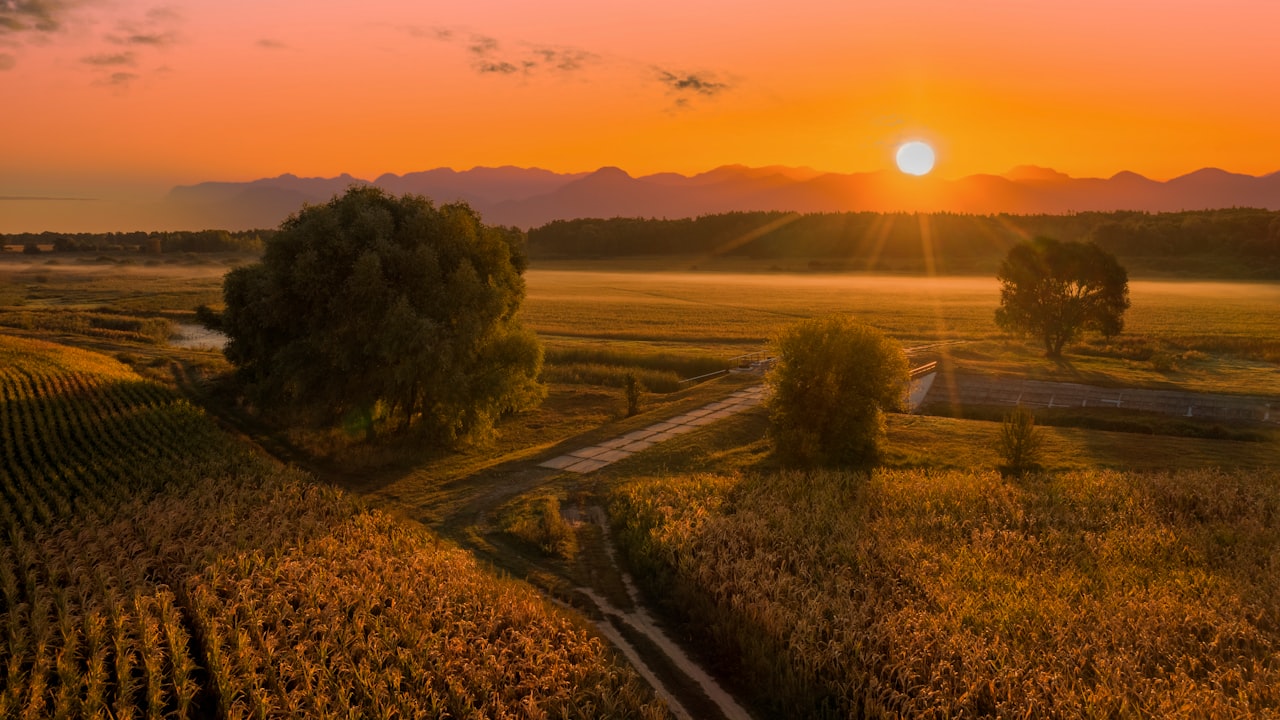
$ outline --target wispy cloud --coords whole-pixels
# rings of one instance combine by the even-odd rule
[[[455,37],[455,31],[451,28],[436,26],[405,25],[399,28],[414,38],[438,40],[441,41],[452,41]]]
[[[74,3],[67,0],[0,0],[0,35],[13,33],[32,32],[50,33],[59,30],[63,25],[66,13]]]
[[[704,73],[676,73],[656,67],[659,81],[671,91],[686,94],[692,94],[713,97],[731,88],[728,84],[717,80],[711,75]]]
[[[492,73],[508,75],[519,72],[521,69],[508,62],[503,61],[497,62],[485,60],[479,60],[474,63],[474,67],[480,74],[488,74]]]
[[[579,70],[599,60],[598,56],[590,52],[575,48],[559,48],[543,47],[534,49],[534,54],[540,58],[543,65],[560,71],[571,72]]]
[[[401,29],[413,37],[456,45],[463,49],[470,58],[471,68],[481,75],[520,75],[524,77],[540,74],[566,74],[583,70],[601,60],[598,55],[581,48],[519,42],[508,44],[488,35],[442,26],[406,26]]]
[[[117,23],[116,31],[106,35],[106,39],[113,44],[122,45],[161,47],[169,45],[178,40],[178,28],[183,18],[177,9],[167,6],[160,6],[148,10],[141,19],[123,20]]]
[[[494,38],[481,35],[472,35],[468,49],[471,53],[482,56],[487,56],[497,52],[499,49],[499,42]]]
[[[688,108],[696,101],[709,101],[735,89],[737,84],[721,74],[704,71],[678,71],[662,66],[619,57],[610,58],[580,47],[504,40],[466,28],[436,26],[408,25],[397,28],[412,37],[454,46],[468,58],[471,69],[482,76],[507,76],[527,79],[539,76],[566,76],[583,73],[597,66],[609,64],[628,69],[627,74],[639,71],[643,82],[651,85],[656,82],[672,97],[676,108]]]
[[[21,47],[26,44],[46,42],[50,36],[61,31],[68,25],[77,6],[89,4],[95,0],[0,0],[0,42],[9,52],[0,53],[0,71],[9,70],[16,66]]]
[[[151,8],[141,15],[116,20],[112,31],[105,33],[102,37],[108,44],[127,49],[116,52],[105,52],[83,57],[82,63],[98,69],[103,73],[95,80],[95,84],[124,91],[142,76],[142,68],[151,64],[146,60],[155,58],[157,54],[180,40],[179,31],[183,18],[179,10],[173,6],[162,5]],[[167,69],[151,70],[146,72],[165,72]]]
[[[8,52],[0,53],[0,71],[16,66],[22,45],[48,42],[51,35],[81,25],[91,27],[98,22],[88,10],[98,6],[113,14],[106,20],[108,31],[99,30],[101,40],[106,43],[103,50],[80,57],[81,65],[99,74],[93,83],[121,88],[140,76],[137,72],[125,72],[121,69],[144,67],[148,54],[177,42],[182,18],[176,6],[159,5],[140,13],[135,10],[122,9],[128,15],[120,16],[121,5],[105,0],[0,0],[0,42]]]
[[[109,75],[106,80],[106,84],[117,87],[124,87],[140,77],[137,73],[125,72],[114,72]]]
[[[136,65],[136,57],[133,51],[113,54],[100,54],[92,55],[81,58],[81,62],[90,65],[100,67],[123,66],[132,66]]]
[[[691,106],[692,100],[696,98],[711,99],[731,90],[732,86],[711,73],[703,72],[675,72],[658,67],[653,68],[657,81],[667,89],[668,93],[675,96],[675,107],[684,109]]]
[[[271,50],[279,50],[288,49],[287,45],[281,41],[269,38],[258,39],[256,43],[258,47]]]

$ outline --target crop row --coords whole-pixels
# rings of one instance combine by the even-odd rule
[[[637,574],[698,637],[738,664],[735,669],[770,712],[794,716],[1221,717],[1269,716],[1280,711],[1280,473],[1245,474],[1189,471],[1174,474],[1074,473],[1015,484],[994,474],[965,472],[785,473],[750,478],[710,476],[645,479],[616,490],[611,509],[618,535]]]
[[[665,710],[631,671],[618,665],[600,641],[525,586],[489,576],[466,554],[377,512],[363,511],[335,490],[252,454],[224,435],[196,408],[98,357],[49,344],[0,337],[0,428],[4,444],[0,593],[0,718],[352,717],[665,717]]]

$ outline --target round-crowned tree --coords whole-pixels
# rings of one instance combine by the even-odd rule
[[[1048,357],[1059,358],[1064,346],[1086,330],[1093,330],[1109,337],[1123,330],[1123,315],[1129,306],[1127,273],[1113,255],[1092,242],[1066,242],[1041,237],[1015,245],[1000,265],[996,278],[1002,283],[1000,305],[995,314],[995,321],[1001,328],[1038,337],[1043,343]]]
[[[772,392],[768,405],[771,422],[770,432],[777,452],[786,461],[801,464],[833,466],[860,466],[875,461],[883,433],[883,412],[900,408],[908,381],[908,366],[902,347],[876,329],[844,316],[830,316],[802,321],[785,332],[777,341],[778,360],[768,379]]]
[[[298,412],[318,422],[351,421],[370,429],[379,421],[417,427],[442,442],[487,433],[502,413],[528,408],[541,400],[545,391],[538,381],[543,352],[535,336],[520,325],[516,313],[525,295],[523,235],[519,230],[486,226],[467,204],[434,205],[421,196],[394,197],[374,187],[356,187],[322,205],[307,206],[286,220],[265,247],[261,262],[230,271],[224,281],[225,310],[218,321],[229,339],[224,353],[237,368],[249,396],[264,407]]]

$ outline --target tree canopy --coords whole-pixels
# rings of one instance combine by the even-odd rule
[[[225,307],[220,324],[230,339],[224,353],[237,367],[251,397],[266,406],[300,410],[317,419],[355,421],[367,428],[379,419],[395,419],[405,426],[415,424],[444,442],[488,431],[501,413],[527,408],[541,399],[544,390],[537,381],[543,353],[535,337],[515,317],[525,294],[523,235],[516,230],[486,226],[465,203],[436,206],[421,196],[393,197],[374,187],[354,187],[324,205],[308,206],[286,220],[266,245],[261,262],[229,272],[224,282]]]
[[[908,381],[907,360],[901,346],[877,330],[845,316],[830,316],[802,321],[785,332],[777,342],[779,358],[768,380],[773,391],[769,403],[772,435],[776,449],[784,459],[800,464],[846,466],[870,463],[877,456],[883,429],[883,412],[900,407]]]
[[[1123,315],[1129,306],[1127,273],[1114,256],[1093,243],[1062,242],[1049,238],[1041,237],[1014,246],[1000,266],[997,277],[1001,284],[1001,301],[995,315],[997,325],[1006,330],[1035,336],[1042,340],[1049,357],[1060,357],[1063,346],[1087,330],[1099,332],[1106,336],[1118,334],[1123,328]]]

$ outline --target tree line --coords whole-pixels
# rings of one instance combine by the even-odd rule
[[[723,255],[756,259],[809,258],[812,270],[922,270],[927,259],[939,271],[989,270],[1018,242],[1043,235],[1067,241],[1090,241],[1120,257],[1187,259],[1209,256],[1234,263],[1254,275],[1280,277],[1280,212],[1247,208],[1167,213],[1121,212],[1088,212],[1069,215],[971,215],[948,213],[917,214],[860,212],[803,214],[779,212],[736,212],[685,219],[587,219],[555,221],[528,231],[528,249],[533,258],[609,258],[644,255]]]
[[[53,232],[5,234],[0,236],[4,245],[20,245],[28,252],[49,250],[55,252],[98,252],[123,251],[159,253],[192,252],[196,253],[215,252],[261,252],[265,243],[276,231],[256,229],[244,231],[213,230],[149,232],[59,233]]]

